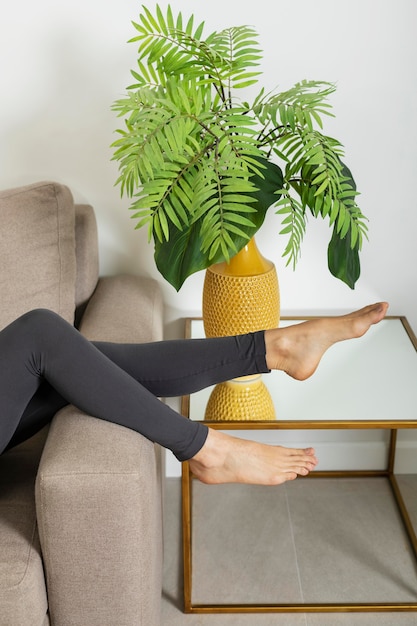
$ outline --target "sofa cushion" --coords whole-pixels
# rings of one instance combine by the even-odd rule
[[[36,522],[34,490],[35,476],[46,434],[46,429],[30,440],[0,456],[0,607],[0,626],[43,626],[48,623],[47,612],[47,596]]]
[[[76,263],[75,259],[74,206],[72,195],[67,187],[53,182],[43,182],[0,192],[0,218],[1,222],[0,235],[0,329],[27,311],[39,307],[52,309],[72,324],[74,319]]]

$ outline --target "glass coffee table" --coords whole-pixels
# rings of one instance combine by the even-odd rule
[[[395,473],[398,432],[409,433],[417,427],[417,340],[405,317],[390,316],[375,326],[362,338],[336,344],[324,356],[316,373],[306,381],[295,381],[281,372],[272,372],[262,377],[274,403],[276,420],[235,421],[232,415],[225,421],[204,422],[214,428],[230,431],[236,436],[261,437],[263,432],[280,431],[283,436],[297,431],[300,436],[317,431],[317,436],[337,430],[369,435],[372,430],[384,448],[381,467],[368,466],[375,461],[368,458],[366,441],[364,446],[364,461],[360,468],[352,467],[352,459],[347,456],[341,460],[342,467],[316,470],[306,479],[299,479],[295,482],[322,478],[351,479],[385,479],[398,508],[401,532],[405,532],[413,558],[417,559],[417,540],[413,516],[408,510]],[[193,478],[187,462],[182,465],[182,519],[184,574],[184,610],[188,613],[239,613],[375,611],[417,611],[417,587],[407,600],[385,597],[376,601],[331,601],[297,602],[280,597],[266,602],[242,601],[193,600],[193,571],[196,555],[193,549]],[[204,421],[205,408],[212,390],[211,388],[182,398],[182,414],[191,419]],[[195,338],[204,337],[202,319],[193,318],[185,320],[185,336]],[[312,316],[281,318],[281,326],[298,323]],[[231,581],[225,580],[221,584],[228,585]],[[230,532],[238,533],[238,527]]]

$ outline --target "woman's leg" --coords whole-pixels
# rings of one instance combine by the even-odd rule
[[[299,475],[306,475],[317,463],[312,449],[300,451],[278,446],[270,446],[231,437],[220,431],[210,429],[205,445],[190,461],[191,470],[201,481],[209,483],[237,482],[263,484],[279,484],[287,480],[295,479]],[[389,304],[384,302],[372,305],[344,316],[316,319],[289,327],[265,330],[266,362],[269,369],[278,369],[299,380],[303,380],[313,374],[326,350],[336,342],[358,337],[366,333],[370,326],[382,320],[386,313]]]
[[[101,342],[92,342],[100,351],[142,384],[156,396],[165,397],[185,395],[226,380],[255,373],[265,373],[273,369],[278,369],[297,379],[302,380],[312,375],[325,351],[336,342],[362,336],[370,326],[383,318],[387,309],[387,303],[379,303],[364,308],[347,315],[316,319],[286,327],[234,336],[204,339],[174,340],[141,344],[121,344]]]
[[[0,354],[6,375],[0,380],[0,414],[7,417],[0,425],[0,450],[4,449],[17,427],[26,406],[45,378],[61,397],[88,413],[132,428],[173,451],[180,460],[192,458],[193,470],[204,482],[221,482],[232,480],[258,482],[266,461],[271,467],[262,480],[266,484],[282,482],[313,469],[316,461],[312,451],[294,450],[251,443],[250,447],[222,433],[210,430],[210,436],[205,426],[183,418],[157,400],[151,392],[103,354],[98,348],[87,341],[73,328],[56,315],[47,311],[34,311],[20,318],[0,333]],[[294,364],[297,360],[303,362],[314,346],[314,359],[318,362],[323,351],[336,341],[363,334],[369,326],[383,317],[387,305],[375,305],[350,316],[344,316],[337,321],[331,318],[320,325],[307,325],[300,333],[279,329],[237,338],[181,342],[181,346],[164,342],[152,348],[148,347],[146,366],[141,375],[153,379],[147,383],[159,395],[169,395],[168,386],[174,396],[187,379],[182,393],[238,375],[266,370],[277,365],[295,377],[302,378]],[[151,370],[149,349],[158,353],[156,372]],[[194,351],[195,362],[190,369],[189,362],[181,354],[189,349]],[[258,470],[251,475],[250,464],[258,465]],[[297,334],[303,337],[303,342],[296,342]],[[231,456],[235,457],[232,472]]]
[[[26,431],[29,422],[31,435],[37,419],[40,428],[52,414],[48,407],[42,407],[42,392],[49,402],[52,393],[52,404],[63,405],[70,403],[89,414],[136,430],[152,441],[172,450],[179,460],[191,458],[203,445],[207,436],[207,427],[182,417],[160,401],[148,390],[112,361],[62,318],[48,310],[35,310],[24,315],[0,332],[0,359],[1,363],[0,390],[0,453],[8,446],[23,419],[21,430]],[[17,432],[20,441],[22,432]]]
[[[100,342],[93,342],[94,346],[109,359],[147,389],[155,396],[177,396],[192,392],[235,376],[258,371],[268,371],[265,361],[265,345],[263,333],[256,333],[243,336],[204,340],[178,340],[157,342],[146,344],[123,344]],[[7,447],[12,447],[30,437],[51,420],[55,413],[68,403],[68,391],[62,396],[45,379],[26,407],[15,432]],[[33,327],[32,337],[42,336],[44,323],[48,325],[48,333],[55,323],[66,326],[63,321],[47,311],[29,313],[29,322]],[[94,363],[86,360],[81,363],[83,369],[87,368],[86,376],[95,376]],[[12,326],[14,341],[21,341],[20,328],[21,324],[19,320]],[[141,425],[136,419],[137,408],[132,412],[132,423],[130,427],[139,430]],[[97,405],[94,414],[102,414],[101,407]],[[77,399],[73,397],[73,402],[79,406],[81,402],[77,394]],[[61,343],[60,358],[64,353],[65,343]],[[29,349],[32,358],[31,346],[25,340],[24,347]],[[97,351],[89,349],[92,357],[97,358]],[[26,402],[26,394],[20,392],[19,397]],[[70,343],[75,333],[73,329],[69,333]],[[40,321],[42,326],[41,335],[37,326]],[[66,382],[72,387],[71,376]],[[87,341],[76,334],[82,343]],[[13,346],[13,342],[9,339],[6,343]],[[118,416],[113,416],[112,420],[117,422]],[[70,365],[80,367],[75,361]],[[4,348],[0,353],[5,354]]]
[[[172,340],[142,344],[124,344],[100,342],[93,342],[96,348],[155,395],[159,397],[175,397],[192,393],[212,385],[240,376],[270,371],[266,363],[266,353],[264,331],[237,336],[202,339],[188,339]]]
[[[37,433],[45,426],[50,423],[52,419],[57,412],[69,403],[47,382],[43,381],[24,409],[20,419],[16,428],[4,451],[14,447],[25,441]],[[2,421],[7,419],[10,424],[17,422],[7,418],[14,413],[13,408],[9,406],[2,415]],[[0,453],[2,450],[1,443],[2,439],[0,436]],[[0,434],[2,429],[0,427]]]

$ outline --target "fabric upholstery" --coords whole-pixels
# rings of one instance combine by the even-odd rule
[[[76,265],[75,302],[75,307],[84,307],[93,293],[96,286],[99,273],[99,264],[97,230],[97,224],[93,208],[89,205],[75,204],[75,243]]]
[[[161,474],[159,448],[131,430],[90,417],[69,406],[55,416],[50,429],[0,456],[0,626],[159,626],[162,582],[162,555]],[[71,323],[75,321],[87,338],[123,342],[160,340],[162,336],[162,298],[156,282],[149,279],[129,276],[98,278],[97,229],[93,209],[88,205],[74,205],[70,189],[56,183],[45,182],[17,189],[0,192],[0,329],[27,310],[39,307],[52,309]]]
[[[120,426],[87,417],[71,406],[56,414],[51,426],[38,474],[36,495],[39,529],[48,583],[49,604],[52,623],[61,626],[159,626],[162,582],[162,535],[160,450],[140,435]],[[160,290],[154,280],[134,276],[118,276],[101,278],[82,318],[80,331],[91,340],[104,340],[121,342],[150,341],[162,338],[162,303]],[[96,583],[89,589],[89,580]]]
[[[115,281],[114,277],[105,277],[100,279],[94,295],[90,300],[81,322],[80,331],[91,341],[112,341],[121,343],[155,341],[162,339],[162,330],[163,326],[162,313],[163,309],[161,292],[157,284],[154,280],[142,277],[127,275],[121,275]],[[118,319],[117,324],[111,323],[111,319]]]
[[[86,418],[72,407],[67,407],[58,414],[52,423],[42,459],[37,482],[37,503],[40,535],[47,574],[50,612],[53,625],[66,626],[160,626],[160,614],[162,546],[160,477],[155,457],[155,447],[140,435],[122,427],[92,418]]]
[[[39,307],[49,308],[57,313],[73,324],[75,305],[75,280],[76,276],[75,249],[74,211],[72,194],[67,187],[49,182],[44,182],[23,187],[0,192],[0,218],[1,222],[0,235],[0,328],[4,327],[18,316],[31,309]]]
[[[36,472],[47,433],[46,429],[30,440],[0,456],[0,608],[0,626],[42,626],[46,623],[47,601],[46,588],[37,530],[34,496],[34,487]]]

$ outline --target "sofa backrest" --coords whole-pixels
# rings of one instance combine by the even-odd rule
[[[74,323],[75,307],[86,302],[95,288],[98,273],[97,231],[93,209],[86,205],[78,205],[75,211],[73,196],[67,186],[53,182],[41,182],[0,192],[0,329],[25,312],[35,308],[47,308],[59,314],[70,323]]]
[[[76,263],[75,302],[76,309],[83,310],[91,297],[97,285],[99,269],[98,239],[96,218],[92,206],[84,204],[75,204],[75,241]]]

